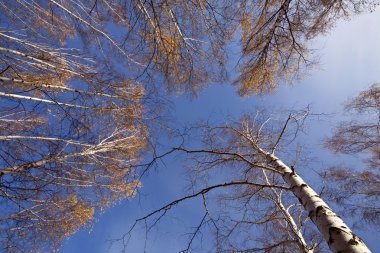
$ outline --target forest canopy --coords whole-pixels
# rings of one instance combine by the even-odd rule
[[[270,93],[283,83],[298,80],[316,61],[315,53],[309,46],[309,41],[328,32],[340,20],[355,14],[374,10],[378,2],[349,0],[339,1],[260,1],[240,0],[204,1],[76,0],[67,1],[59,0],[0,0],[0,193],[1,203],[0,224],[0,248],[8,252],[49,251],[59,246],[64,240],[84,226],[90,225],[95,213],[100,212],[117,202],[134,196],[141,185],[140,176],[136,170],[154,145],[156,136],[152,132],[167,127],[161,118],[164,113],[166,97],[174,93],[199,94],[207,85],[224,81],[231,82],[240,96]],[[349,153],[364,151],[372,152],[374,158],[368,161],[374,169],[378,169],[378,142],[376,133],[378,122],[368,128],[376,141],[367,143],[371,147],[359,149],[345,140],[364,137],[363,127],[355,131],[355,121],[339,129],[327,144],[333,151]],[[315,249],[294,231],[298,241],[288,246],[308,250]],[[347,107],[356,110],[364,110],[358,102],[370,99],[364,92]],[[237,78],[231,81],[230,60],[237,60]],[[230,46],[238,40],[238,55],[231,55]],[[277,192],[271,188],[270,196],[277,196]],[[368,182],[376,182],[376,173],[371,178]],[[284,213],[280,206],[276,214]],[[372,100],[378,103],[377,94]]]

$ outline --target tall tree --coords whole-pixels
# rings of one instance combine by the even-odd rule
[[[138,84],[116,79],[97,82],[95,75],[89,84],[86,79],[74,78],[62,81],[55,70],[36,75],[22,73],[17,70],[27,68],[26,64],[16,66],[8,61],[10,68],[3,74],[1,91],[2,103],[0,115],[0,154],[1,160],[0,181],[0,193],[2,209],[0,221],[0,246],[2,250],[11,252],[26,251],[36,248],[41,248],[50,251],[50,247],[56,247],[62,240],[90,221],[95,210],[101,210],[116,201],[133,195],[140,182],[134,180],[131,165],[136,161],[145,145],[146,131],[142,118],[143,108],[141,102],[143,90]]]
[[[380,225],[380,206],[376,205],[380,197],[380,88],[378,84],[374,84],[367,90],[363,91],[356,97],[351,100],[345,107],[346,111],[351,112],[355,119],[343,122],[338,126],[335,132],[326,142],[326,146],[336,153],[341,154],[358,154],[365,156],[364,161],[367,167],[354,169],[349,166],[346,168],[342,166],[333,168],[327,172],[326,178],[333,182],[336,187],[339,187],[340,191],[335,192],[335,187],[331,187],[333,199],[344,205],[346,214],[353,214],[360,215],[362,219],[370,224]],[[355,205],[356,198],[360,198],[363,203],[359,206]]]
[[[97,61],[84,51],[62,45],[76,32],[74,23],[66,21],[65,16],[55,12],[33,1],[2,1],[1,24],[4,28],[0,33],[0,86],[0,193],[1,203],[0,226],[0,251],[11,252],[33,252],[37,250],[51,251],[57,248],[61,241],[91,221],[95,212],[103,209],[115,202],[132,196],[140,183],[134,177],[132,166],[140,157],[140,153],[145,146],[147,130],[143,120],[143,107],[142,98],[144,90],[140,83],[117,73],[104,62]]]
[[[243,95],[268,93],[272,91],[278,86],[279,82],[286,80],[291,81],[304,73],[307,67],[314,64],[314,59],[313,52],[310,48],[309,41],[329,31],[340,18],[348,18],[350,15],[373,10],[379,1],[359,1],[355,0],[333,1],[300,1],[296,0],[272,1],[255,1],[241,0],[239,6],[243,6],[240,19],[242,52],[242,60],[240,66],[240,75],[236,83],[238,87],[239,94]]]
[[[204,125],[197,128],[202,132],[204,148],[198,149],[188,149],[183,146],[172,149],[167,154],[178,151],[188,154],[191,158],[190,166],[194,169],[192,173],[196,187],[191,194],[176,200],[150,213],[137,221],[152,219],[148,226],[157,224],[164,214],[181,202],[191,198],[202,197],[205,210],[205,215],[191,237],[186,252],[191,249],[191,245],[201,229],[207,226],[215,231],[217,251],[236,252],[254,252],[258,251],[275,252],[322,252],[323,248],[316,233],[318,231],[333,252],[370,252],[366,245],[328,205],[311,186],[304,181],[294,166],[288,166],[278,156],[287,154],[287,160],[291,161],[291,144],[300,129],[302,123],[308,112],[300,113],[291,113],[283,125],[277,125],[273,119],[267,117],[260,113],[254,116],[244,116],[239,122],[217,126]],[[208,205],[208,193],[219,189],[223,189],[221,196],[223,211],[216,211]],[[258,236],[258,230],[263,234]],[[307,221],[310,219],[314,225]]]

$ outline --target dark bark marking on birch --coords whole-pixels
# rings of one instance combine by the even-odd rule
[[[353,238],[349,240],[348,243],[352,245],[357,245],[360,243],[358,242]]]
[[[334,241],[332,237],[333,233],[335,233],[337,235],[341,234],[342,232],[346,233],[348,232],[338,227],[330,227],[329,230],[329,238],[328,243],[329,245],[333,243]],[[352,243],[351,245],[353,245]]]
[[[315,215],[316,216],[318,216],[319,212],[325,207],[323,206],[319,206],[316,208]]]
[[[360,243],[363,243],[363,240],[355,234],[356,233],[351,232],[353,238],[349,241],[349,243],[352,239],[355,244],[352,245],[356,245]]]
[[[331,245],[334,241],[332,237],[332,233],[335,228],[334,227],[330,227],[329,230],[329,235],[328,244]]]

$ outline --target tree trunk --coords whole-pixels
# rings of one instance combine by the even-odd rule
[[[308,248],[307,244],[300,229],[298,227],[292,216],[285,207],[282,202],[281,196],[279,195],[275,189],[271,188],[272,191],[276,199],[275,203],[281,211],[286,221],[291,228],[291,230],[295,239],[296,240],[300,250],[303,253],[312,253],[314,252],[313,248]],[[265,180],[265,182],[270,186],[270,182],[266,173],[264,169],[262,170]]]
[[[371,252],[365,244],[362,239],[355,235],[339,216],[323,201],[320,197],[300,176],[296,174],[294,170],[289,167],[274,155],[264,151],[261,148],[259,151],[266,156],[267,161],[280,171],[283,172],[283,178],[292,190],[294,194],[299,200],[309,214],[310,219],[312,220],[327,242],[332,251],[338,253],[369,253]]]

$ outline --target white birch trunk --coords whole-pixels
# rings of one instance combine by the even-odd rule
[[[25,80],[15,78],[11,78],[0,76],[0,81],[7,81],[11,82],[16,83],[28,84],[34,87],[38,87],[52,89],[66,91],[76,93],[89,95],[100,96],[115,98],[123,98],[122,96],[118,95],[113,95],[105,93],[100,92],[96,92],[86,91],[78,89],[75,89],[68,87],[56,85],[45,84],[33,82],[23,81]],[[124,91],[123,89],[123,92],[129,94],[133,94],[132,92]]]
[[[265,155],[268,162],[269,162],[277,169],[283,173],[283,177],[285,181],[289,186],[296,197],[297,197],[308,213],[310,218],[317,227],[327,242],[331,250],[336,253],[369,253],[371,252],[365,244],[362,239],[355,235],[339,216],[334,212],[306,182],[289,167],[274,155],[264,151],[263,149],[258,150]]]
[[[282,213],[286,221],[291,228],[291,229],[299,247],[299,248],[302,253],[312,253],[314,252],[313,248],[308,248],[306,241],[303,236],[301,231],[298,227],[292,216],[285,207],[282,202],[281,197],[277,192],[275,189],[271,188],[272,191],[276,198],[276,200],[275,204],[278,206]],[[271,184],[270,183],[267,175],[264,169],[262,170],[265,180],[265,182],[269,185]]]

